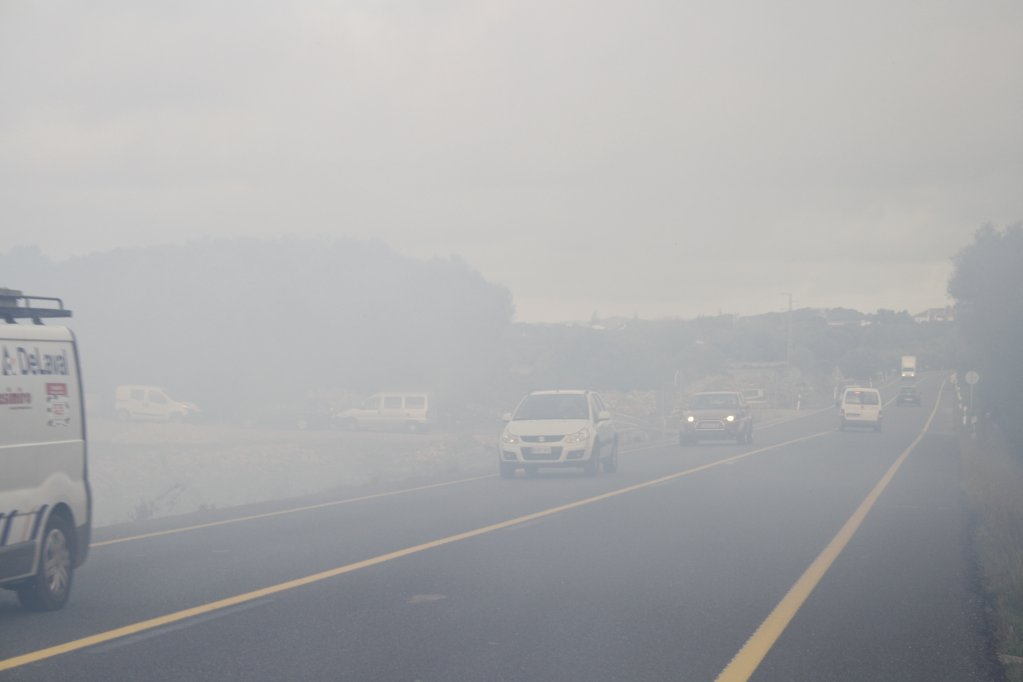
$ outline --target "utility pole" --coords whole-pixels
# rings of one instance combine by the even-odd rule
[[[792,363],[793,345],[792,332],[792,320],[793,298],[792,293],[783,291],[781,295],[789,297],[788,298],[787,331],[786,356],[786,365],[788,369],[791,369]]]

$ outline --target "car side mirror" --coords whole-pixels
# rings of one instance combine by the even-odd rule
[[[597,421],[607,421],[611,420],[611,416],[610,412],[606,410],[603,410],[598,413],[597,417]]]
[[[507,412],[502,415],[502,420],[505,422],[510,422],[512,419],[512,413],[508,412]]]

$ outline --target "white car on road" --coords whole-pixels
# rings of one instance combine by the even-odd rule
[[[610,414],[600,396],[592,391],[578,390],[533,391],[520,402],[514,413],[505,416],[506,426],[500,437],[499,450],[499,468],[502,477],[511,478],[517,469],[522,468],[529,474],[534,474],[541,467],[582,467],[588,474],[595,475],[602,465],[605,472],[615,472],[618,466],[618,436]]]

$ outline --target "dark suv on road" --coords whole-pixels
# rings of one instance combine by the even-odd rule
[[[734,440],[739,444],[752,442],[753,422],[751,411],[739,392],[733,391],[700,392],[693,395],[687,409],[683,412],[679,440],[680,445],[695,445],[701,440]]]
[[[921,404],[921,397],[916,387],[914,386],[907,386],[902,387],[896,401],[898,405],[910,404],[919,405]]]

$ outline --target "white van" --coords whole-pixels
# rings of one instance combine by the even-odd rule
[[[367,429],[394,430],[399,429],[411,432],[425,432],[434,423],[434,414],[430,393],[394,391],[374,394],[360,406],[341,411],[335,415],[335,423],[341,428],[350,430]]]
[[[71,316],[59,299],[23,296],[17,291],[0,289],[0,587],[15,590],[24,607],[35,610],[55,610],[61,608],[69,597],[74,569],[83,564],[89,548],[91,521],[91,495],[87,475],[87,459],[82,386],[75,337],[67,327],[41,325],[42,318]],[[18,324],[17,319],[32,319],[36,324]]]
[[[116,387],[114,413],[120,421],[137,420],[182,421],[193,418],[200,413],[199,407],[193,403],[185,401],[177,401],[170,397],[164,388],[155,386],[125,385]]]
[[[873,388],[851,387],[845,389],[840,405],[840,430],[845,430],[847,426],[858,426],[872,428],[877,431],[882,431],[882,400],[880,392]]]

